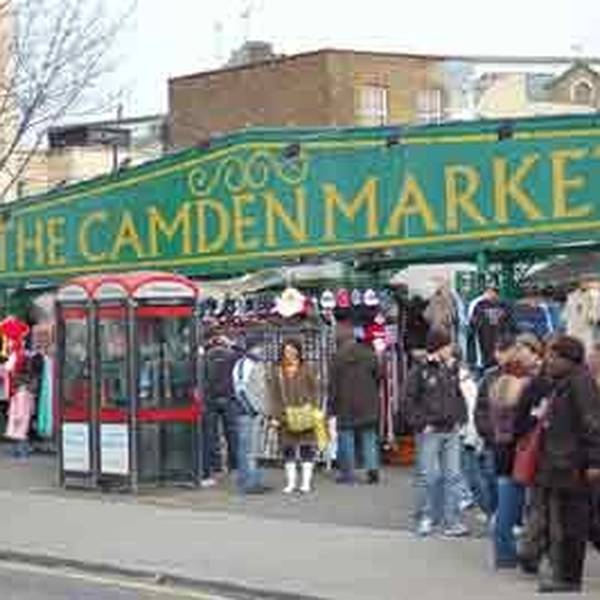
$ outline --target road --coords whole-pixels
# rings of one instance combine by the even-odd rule
[[[110,576],[93,575],[67,570],[41,567],[17,563],[0,563],[0,597],[4,600],[173,600],[232,600],[220,595],[195,591],[185,591],[140,581],[120,579]]]

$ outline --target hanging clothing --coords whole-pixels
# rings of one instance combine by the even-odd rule
[[[514,333],[514,326],[511,307],[500,299],[484,297],[475,305],[470,321],[470,326],[478,349],[477,356],[477,366],[481,368],[489,368],[495,364],[495,346],[498,339],[503,335]]]
[[[457,337],[456,341],[461,351],[463,359],[466,359],[468,350],[467,345],[467,337],[468,323],[467,308],[460,294],[453,289],[450,290],[456,307],[458,319],[457,324]]]
[[[53,362],[51,358],[45,356],[41,377],[38,398],[37,425],[36,429],[39,436],[47,439],[52,437],[54,428],[53,419],[54,391],[53,380]]]
[[[447,332],[451,337],[454,342],[457,337],[457,329],[459,318],[457,307],[454,298],[448,289],[441,288],[430,299],[423,315],[429,326],[429,330],[439,330]]]
[[[577,338],[584,344],[588,356],[592,352],[594,344],[600,339],[598,328],[600,320],[600,289],[593,287],[588,288],[579,288],[571,293],[568,297],[563,316],[566,326],[567,334]]]
[[[8,423],[6,433],[7,438],[19,441],[25,441],[28,439],[30,424],[34,409],[34,398],[30,391],[24,386],[20,386],[13,395],[10,401],[8,416]]]

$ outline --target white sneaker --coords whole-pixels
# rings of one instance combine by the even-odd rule
[[[474,507],[474,501],[472,500],[464,499],[459,502],[459,509],[462,513],[463,512],[467,511]]]
[[[417,534],[422,537],[426,537],[432,534],[433,528],[433,521],[429,518],[422,518],[417,527]]]
[[[463,523],[458,523],[454,525],[446,528],[442,532],[443,537],[449,538],[453,538],[464,537],[469,535],[469,530]]]
[[[215,487],[217,485],[217,481],[215,479],[211,478],[206,478],[208,479],[202,479],[201,484],[200,482],[200,487],[204,489],[207,489]]]

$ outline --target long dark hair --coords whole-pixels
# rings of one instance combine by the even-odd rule
[[[294,338],[289,338],[285,340],[284,339],[281,349],[279,357],[279,365],[283,364],[284,358],[284,352],[286,347],[289,346],[293,347],[297,351],[300,365],[304,363],[304,359],[303,348],[302,343],[298,339]]]

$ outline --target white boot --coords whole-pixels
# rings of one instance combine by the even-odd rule
[[[283,490],[283,493],[290,494],[294,492],[296,488],[297,484],[297,468],[295,462],[286,462],[285,465],[286,482],[286,486]]]
[[[314,463],[310,462],[302,462],[302,480],[300,490],[303,493],[309,493],[312,489],[311,485],[314,467]]]

